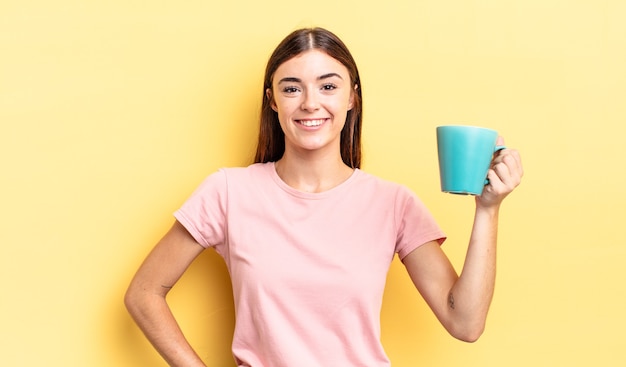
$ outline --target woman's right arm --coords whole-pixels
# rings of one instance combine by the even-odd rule
[[[152,344],[171,367],[179,366],[192,367],[205,365],[185,338],[172,313],[166,301],[166,296],[170,290],[197,256],[204,250],[177,220],[172,227],[157,244],[144,261],[133,278],[125,295],[124,302],[130,314]]]

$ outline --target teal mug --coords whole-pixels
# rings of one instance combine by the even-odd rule
[[[480,127],[456,125],[449,125],[436,127],[441,190],[448,193],[468,195],[481,195],[484,187],[488,183],[487,175],[494,153],[507,147],[496,145],[498,132],[494,130]]]

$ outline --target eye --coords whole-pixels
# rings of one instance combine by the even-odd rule
[[[294,94],[298,92],[299,92],[299,88],[298,88],[294,86],[287,86],[282,89],[283,93],[288,94]]]
[[[337,89],[337,85],[336,85],[332,83],[327,83],[322,86],[322,89],[325,91],[332,91],[336,89]]]

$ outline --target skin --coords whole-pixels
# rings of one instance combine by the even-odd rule
[[[323,52],[313,50],[304,53],[282,64],[275,73],[272,88],[266,91],[285,134],[285,154],[276,164],[277,173],[289,185],[301,191],[322,192],[344,182],[354,171],[343,163],[340,153],[340,132],[345,122],[347,112],[352,108],[355,89],[344,66]],[[403,261],[413,282],[442,324],[454,337],[470,342],[477,340],[483,331],[495,284],[498,214],[503,199],[520,183],[523,171],[519,153],[511,148],[497,152],[488,175],[490,183],[476,200],[475,218],[462,274],[458,275],[437,242],[426,243],[406,256]],[[156,349],[171,366],[205,366],[185,338],[166,302],[167,294],[193,261],[203,250],[182,225],[176,222],[157,244],[139,268],[125,295],[125,303],[131,315]],[[505,143],[500,137],[498,144]]]
[[[148,339],[170,366],[186,366],[193,367],[205,365],[186,340],[172,313],[166,301],[167,294],[196,257],[204,250],[178,221],[173,226],[157,244],[144,261],[131,282],[125,296],[125,303],[128,310]]]
[[[272,89],[267,89],[267,95],[272,101],[272,108],[277,112],[282,129],[285,134],[285,154],[276,164],[277,173],[289,185],[302,191],[311,192],[319,192],[327,190],[344,181],[352,174],[353,170],[342,162],[340,151],[340,134],[345,124],[347,113],[353,106],[354,90],[347,69],[339,62],[321,51],[311,50],[291,59],[279,66],[274,75]]]
[[[476,341],[484,331],[487,315],[494,291],[496,271],[496,254],[498,219],[501,202],[521,181],[523,170],[519,153],[512,149],[504,149],[494,157],[488,176],[490,184],[486,186],[482,195],[476,197],[476,205],[474,221],[464,265],[459,277],[436,241],[430,242],[416,249],[404,258],[403,262],[413,282],[441,323],[451,335],[463,341],[472,342]],[[504,144],[504,140],[499,137],[498,144]]]

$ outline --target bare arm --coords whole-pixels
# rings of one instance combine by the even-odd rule
[[[442,324],[450,334],[461,340],[472,342],[478,339],[483,332],[488,311],[494,291],[496,267],[496,240],[497,214],[477,214],[463,268],[460,276],[458,276],[437,242],[433,241],[418,248],[405,257],[403,261],[413,282]]]
[[[204,250],[178,221],[173,226],[157,244],[144,261],[131,282],[125,296],[125,304],[130,314],[149,340],[170,366],[179,366],[192,367],[205,365],[186,340],[171,311],[166,301],[166,296],[170,290],[197,256]]]
[[[488,311],[494,293],[496,270],[496,257],[498,218],[501,201],[520,183],[523,171],[518,151],[505,150],[494,158],[489,175],[490,182],[481,196],[476,198],[476,208],[474,222],[462,273],[458,276],[446,256],[436,242],[428,243],[418,248],[405,257],[403,261],[413,282],[442,324],[454,337],[466,341],[472,342],[478,339],[484,330]]]

